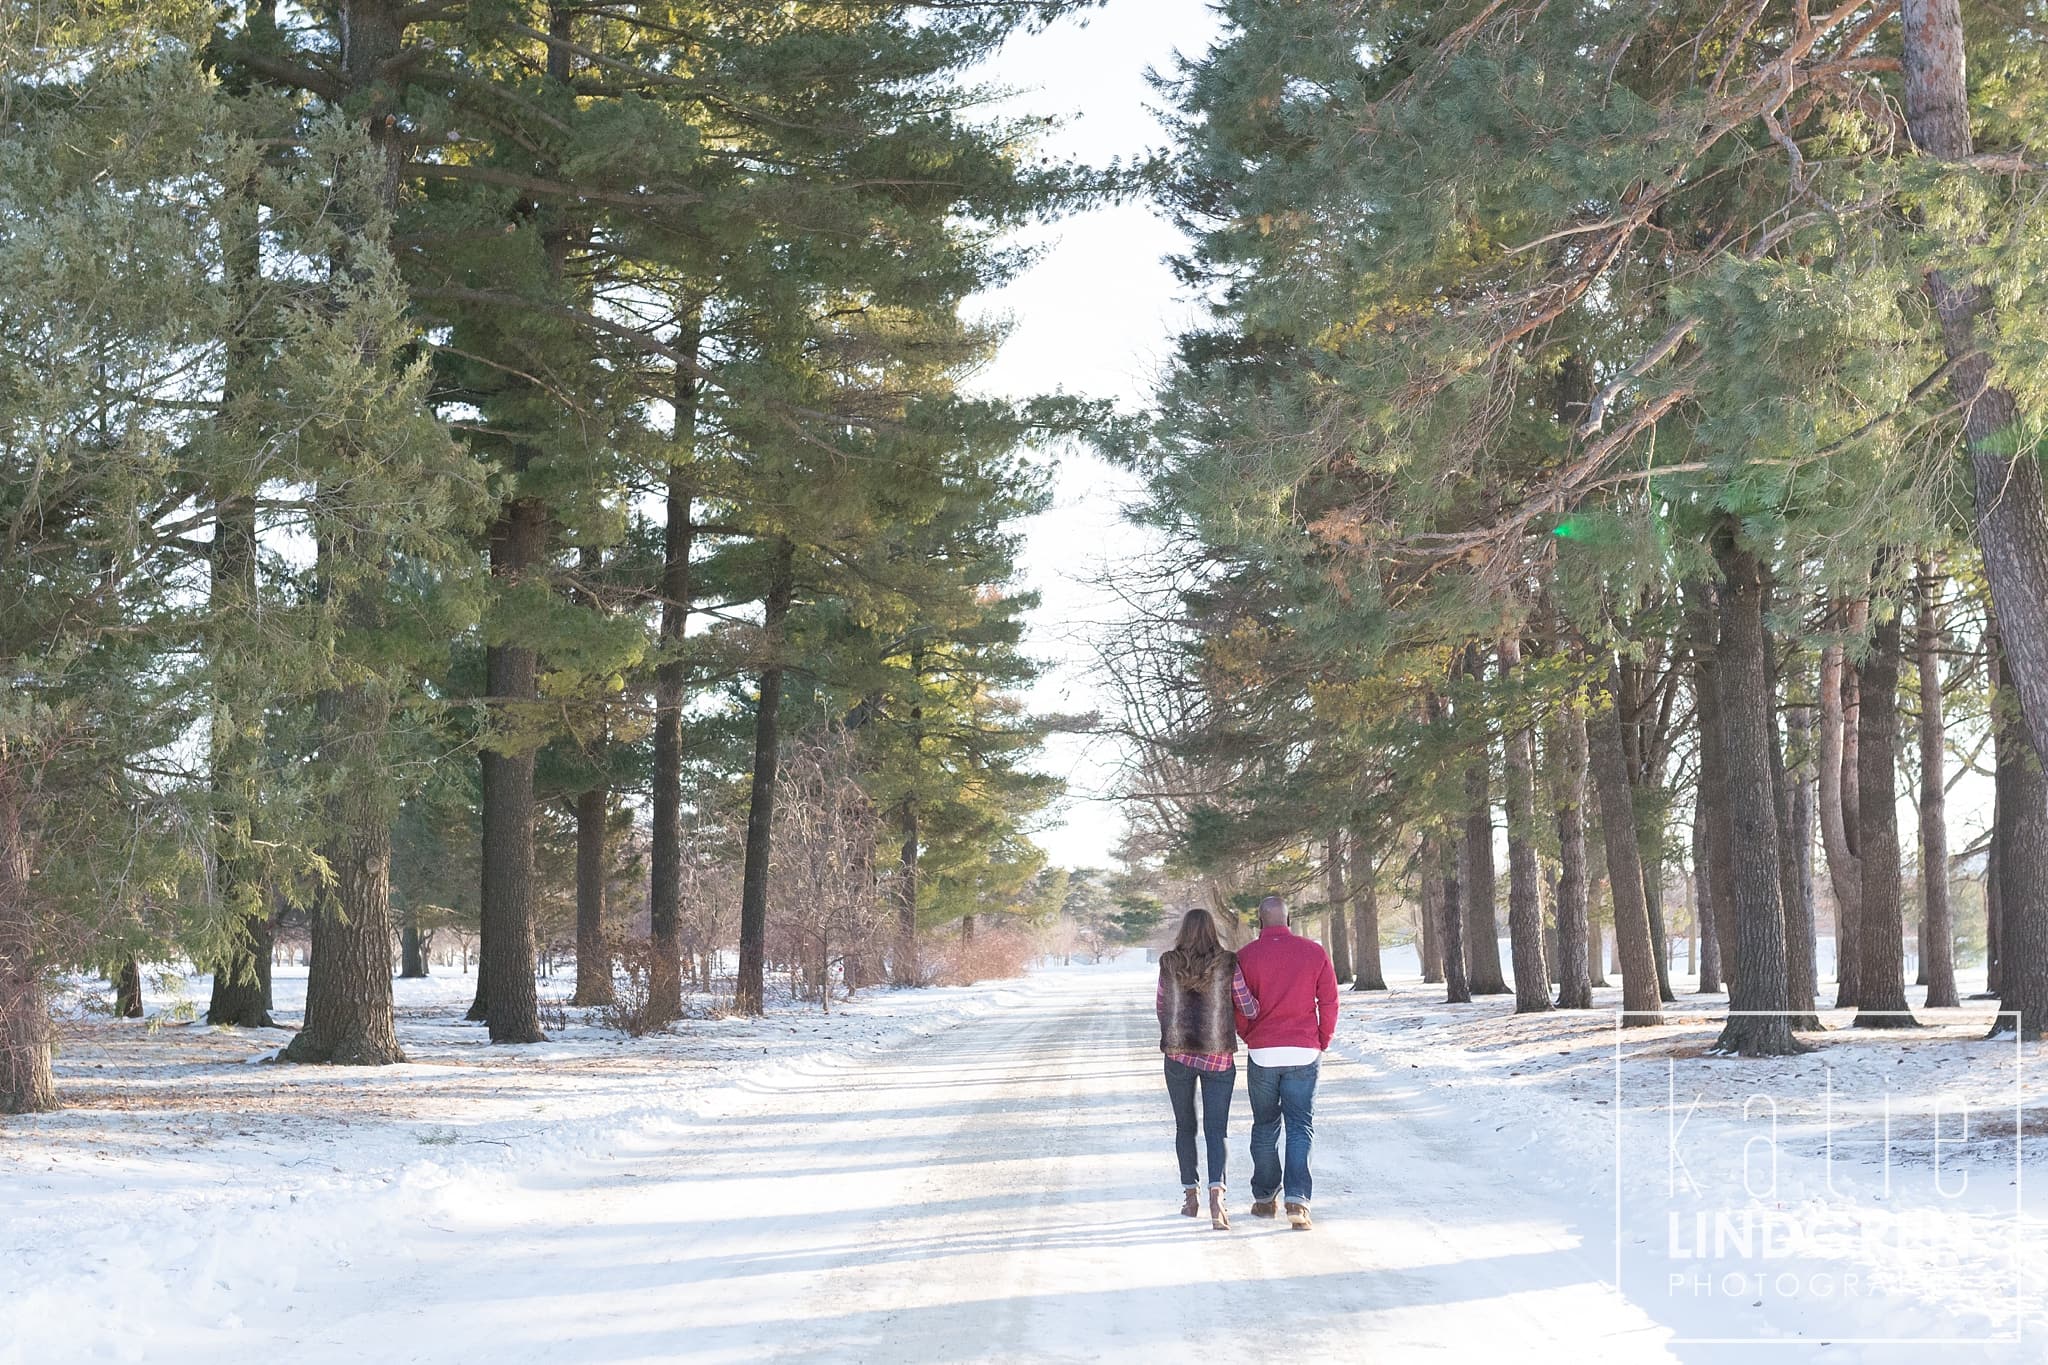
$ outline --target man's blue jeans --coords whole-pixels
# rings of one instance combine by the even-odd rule
[[[1297,1066],[1265,1067],[1254,1061],[1249,1064],[1248,1091],[1253,1119],[1250,1142],[1253,1167],[1250,1190],[1255,1201],[1269,1200],[1283,1185],[1283,1170],[1278,1148],[1283,1121],[1287,1132],[1283,1191],[1288,1202],[1310,1203],[1312,1192],[1309,1157],[1313,1136],[1313,1104],[1320,1062]]]

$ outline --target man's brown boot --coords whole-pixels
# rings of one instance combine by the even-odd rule
[[[1313,1225],[1308,1204],[1289,1201],[1286,1205],[1286,1211],[1293,1230],[1311,1230]]]
[[[1278,1206],[1277,1197],[1271,1197],[1261,1200],[1256,1198],[1251,1206],[1251,1211],[1254,1216],[1262,1218],[1273,1218],[1277,1216]]]

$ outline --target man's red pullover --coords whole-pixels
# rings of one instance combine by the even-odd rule
[[[1237,960],[1245,982],[1260,1005],[1256,1020],[1237,1013],[1236,1028],[1248,1047],[1310,1047],[1326,1049],[1334,1033],[1338,1014],[1338,988],[1330,957],[1321,945],[1293,934],[1284,925],[1264,928],[1259,938],[1239,951]]]

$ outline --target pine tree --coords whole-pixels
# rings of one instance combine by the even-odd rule
[[[187,808],[147,772],[147,755],[175,744],[206,687],[191,605],[195,497],[220,474],[219,447],[201,439],[208,352],[225,309],[213,258],[195,227],[214,212],[215,175],[245,152],[194,54],[203,38],[191,14],[149,5],[58,6],[9,9],[0,19],[0,142],[0,426],[0,665],[10,682],[0,701],[0,1113],[34,1112],[56,1106],[43,978],[50,969],[165,952],[180,929],[220,945],[215,923],[169,924],[143,913],[150,904],[180,905],[192,868],[174,833]]]

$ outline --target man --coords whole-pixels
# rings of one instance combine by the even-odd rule
[[[1330,957],[1321,945],[1289,932],[1285,902],[1279,896],[1268,896],[1259,904],[1260,936],[1237,954],[1242,978],[1259,1005],[1255,1019],[1238,1012],[1235,1024],[1249,1051],[1248,1087],[1253,1117],[1251,1136],[1253,1215],[1276,1217],[1276,1196],[1284,1189],[1286,1213],[1294,1230],[1309,1230],[1312,1183],[1308,1162],[1313,1132],[1313,1103],[1321,1054],[1331,1042],[1338,1015],[1337,983]],[[1286,1139],[1284,1174],[1278,1152],[1280,1131],[1284,1123]]]

